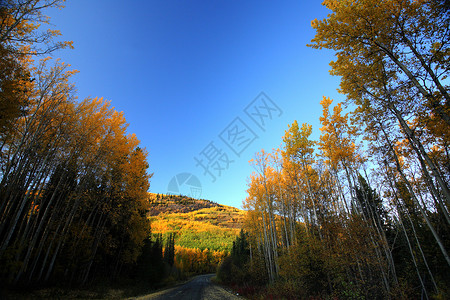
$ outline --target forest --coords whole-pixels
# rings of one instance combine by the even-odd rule
[[[247,211],[243,233],[237,238],[231,257],[221,265],[218,275],[224,281],[235,285],[243,293],[255,298],[312,299],[448,299],[450,295],[450,230],[449,205],[450,155],[449,151],[450,115],[450,101],[448,82],[450,55],[449,25],[450,13],[448,1],[406,1],[396,0],[376,1],[326,0],[322,3],[332,12],[324,19],[311,21],[316,34],[309,47],[334,50],[336,59],[331,62],[331,75],[340,76],[340,92],[346,96],[345,103],[335,103],[326,96],[320,101],[324,112],[320,118],[320,139],[312,140],[312,125],[295,121],[287,126],[280,148],[258,152],[250,162],[255,171],[250,175],[244,207]]]
[[[161,236],[163,242],[173,239],[174,263],[177,271],[171,274],[182,278],[196,274],[215,273],[218,266],[224,258],[228,256],[232,249],[232,245],[242,226],[245,212],[232,207],[222,205],[206,200],[201,200],[179,195],[150,194],[151,209],[149,214],[152,228],[152,234],[156,237]]]
[[[450,70],[450,3],[446,0],[323,0],[330,13],[325,19],[310,22],[316,33],[308,47],[335,52],[330,74],[340,78],[339,92],[345,96],[345,101],[337,103],[328,97],[302,100],[321,102],[320,137],[314,140],[312,125],[295,121],[287,125],[280,147],[269,151],[263,149],[249,162],[255,170],[249,175],[244,212],[208,201],[149,194],[151,174],[146,150],[135,135],[128,132],[126,117],[102,97],[78,99],[72,76],[77,73],[70,65],[52,57],[58,50],[74,48],[71,41],[58,42],[61,32],[46,27],[50,21],[44,13],[47,8],[62,8],[64,0],[0,0],[0,288],[33,288],[45,286],[83,287],[105,282],[111,285],[140,282],[153,289],[163,282],[185,279],[191,275],[217,271],[217,281],[229,285],[251,299],[450,299],[450,154],[449,150],[450,116],[449,74]]]
[[[76,73],[70,66],[48,56],[56,50],[72,47],[72,42],[54,42],[60,34],[57,30],[42,31],[39,27],[48,23],[49,19],[43,13],[43,9],[61,7],[62,1],[50,0],[14,1],[0,1],[0,170],[0,270],[1,286],[31,287],[46,284],[84,285],[103,277],[114,280],[124,276],[137,276],[136,262],[141,254],[143,243],[150,233],[150,223],[147,217],[149,206],[147,192],[152,174],[148,173],[147,151],[139,146],[139,141],[135,135],[127,133],[127,123],[122,113],[115,110],[107,100],[100,98],[77,99],[75,86],[71,81],[71,76]]]

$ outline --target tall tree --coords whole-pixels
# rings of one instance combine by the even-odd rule
[[[54,42],[54,38],[62,34],[57,30],[49,29],[45,31],[40,31],[39,28],[42,24],[50,24],[50,18],[44,15],[43,11],[48,8],[63,8],[62,3],[66,0],[28,0],[24,1],[16,0],[2,0],[0,3],[0,15],[1,19],[0,26],[0,44],[12,53],[27,54],[44,54],[49,53],[61,48],[72,47],[72,42]]]

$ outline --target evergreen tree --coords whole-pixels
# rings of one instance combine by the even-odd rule
[[[250,256],[250,252],[248,238],[248,233],[246,233],[242,228],[239,235],[233,243],[233,245],[231,255],[233,263],[237,266],[241,268],[242,267],[248,262]]]
[[[164,270],[163,258],[162,247],[162,235],[158,234],[154,242],[150,236],[144,241],[144,245],[140,256],[137,261],[137,278],[153,285],[161,281]]]
[[[164,260],[168,265],[173,266],[174,262],[175,250],[175,235],[174,233],[170,233],[167,239],[165,248],[164,253]]]
[[[356,193],[356,197],[361,210],[367,220],[373,219],[377,225],[383,226],[387,219],[387,213],[384,207],[383,208],[382,200],[376,192],[375,189],[372,189],[365,179],[359,173],[358,178],[358,183],[360,184],[355,187]]]

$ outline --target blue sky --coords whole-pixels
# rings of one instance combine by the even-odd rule
[[[192,192],[189,185],[201,186],[201,198],[240,208],[246,195],[247,178],[253,170],[248,162],[257,151],[279,147],[286,127],[295,120],[313,125],[313,138],[317,139],[319,135],[321,108],[319,103],[324,95],[341,102],[344,97],[336,92],[339,78],[329,76],[329,62],[334,58],[331,51],[311,49],[305,46],[315,36],[310,24],[314,18],[323,19],[329,12],[317,1],[234,1],[227,0],[205,1],[156,1],[68,0],[64,9],[47,11],[56,28],[63,32],[62,40],[73,40],[75,49],[59,51],[53,54],[80,71],[74,78],[80,99],[88,97],[105,97],[119,111],[123,111],[129,124],[129,133],[135,133],[149,153],[150,172],[154,172],[150,192],[167,193],[169,183],[175,176],[179,183],[188,180],[179,189],[184,195]],[[184,172],[196,177],[182,176],[176,176]],[[194,158],[208,168],[203,169]]]

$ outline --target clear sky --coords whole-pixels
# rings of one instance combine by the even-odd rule
[[[174,192],[179,183],[181,193],[240,208],[246,195],[247,178],[253,170],[248,161],[263,148],[268,151],[280,146],[284,132],[294,120],[313,125],[313,138],[317,139],[319,135],[321,108],[319,103],[324,95],[341,102],[344,97],[336,92],[339,78],[330,76],[328,72],[333,53],[329,51],[312,49],[305,46],[314,36],[311,20],[324,18],[329,12],[317,1],[255,1],[211,0],[205,1],[159,0],[122,1],[110,0],[67,0],[65,9],[47,11],[52,23],[62,32],[64,40],[73,40],[75,49],[59,51],[53,54],[80,71],[74,78],[80,99],[88,97],[103,97],[109,100],[116,109],[123,112],[130,125],[128,131],[135,134],[149,153],[150,172],[153,172],[150,191],[156,193]]]

